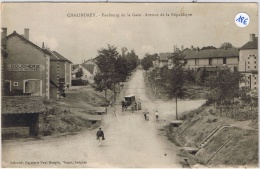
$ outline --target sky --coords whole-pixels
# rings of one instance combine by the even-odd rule
[[[2,3],[1,12],[1,27],[6,27],[8,35],[15,31],[20,34],[24,34],[24,28],[30,28],[29,40],[41,47],[43,42],[48,48],[61,54],[71,61],[75,64],[93,58],[97,57],[97,51],[108,46],[107,44],[114,45],[121,54],[121,47],[126,47],[130,53],[132,48],[141,59],[147,53],[173,52],[174,46],[189,48],[193,45],[195,47],[213,46],[218,47],[225,42],[230,42],[236,47],[240,47],[249,41],[249,36],[252,32],[258,36],[258,8],[257,3]],[[248,26],[242,28],[237,26],[235,22],[235,17],[239,12],[244,12],[248,14],[250,19]],[[185,16],[177,16],[173,14],[185,13]]]

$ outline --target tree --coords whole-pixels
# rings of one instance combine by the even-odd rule
[[[180,99],[184,99],[185,97],[185,91],[184,86],[185,80],[185,76],[184,72],[183,67],[186,63],[182,54],[173,53],[171,59],[173,60],[174,66],[173,68],[169,70],[170,75],[169,78],[169,83],[167,89],[169,96],[170,99],[175,98],[176,102],[176,118],[178,121],[178,115],[177,102],[178,98]]]
[[[94,79],[95,82],[97,86],[96,85],[96,90],[101,91],[105,90],[105,97],[106,95],[107,89],[111,89],[114,84],[114,90],[115,88],[115,84],[119,82],[120,80],[119,72],[116,69],[116,61],[119,56],[119,53],[117,52],[117,48],[109,44],[107,48],[103,48],[99,50],[98,51],[98,55],[96,59],[98,67],[100,68],[101,73],[95,76]],[[114,93],[114,100],[115,98],[115,91]]]
[[[201,50],[214,49],[218,49],[216,47],[212,46],[205,46],[207,47],[202,47]]]
[[[75,75],[76,75],[76,78],[81,78],[84,74],[83,70],[81,69],[83,68],[79,68]]]
[[[221,44],[220,49],[224,49],[225,47],[228,48],[233,48],[233,45],[229,42],[225,42]]]
[[[146,69],[146,73],[148,69],[149,71],[149,67],[150,69],[153,65],[152,61],[147,57],[144,57],[141,61],[141,66],[142,66],[145,71]]]

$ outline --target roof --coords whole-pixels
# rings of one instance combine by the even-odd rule
[[[31,113],[41,113],[46,111],[46,108],[43,102],[43,98],[41,97],[23,96],[6,96],[2,97],[2,114],[12,114]]]
[[[55,51],[52,51],[48,49],[46,49],[50,54],[50,60],[53,61],[67,61],[71,63],[72,63],[72,62],[61,55]]]
[[[57,56],[58,56],[59,59],[64,61],[68,61],[68,62],[72,63],[72,62],[57,52],[55,51],[52,52]]]
[[[171,55],[172,54],[168,52],[166,53],[160,53],[159,56],[159,60],[162,61],[168,61],[168,59]]]
[[[239,50],[236,48],[229,48],[225,49],[216,49],[198,50],[186,50],[181,53],[184,55],[185,59],[205,58],[221,58],[234,57],[238,57],[239,55]]]
[[[92,64],[82,64],[82,68],[83,67],[87,70],[92,74],[94,73],[94,69],[96,65]]]
[[[9,35],[4,38],[5,39],[7,40],[8,39],[11,37],[16,36],[23,40],[24,41],[28,43],[39,50],[45,53],[46,54],[50,55],[50,53],[44,49],[43,49],[30,41],[21,35],[17,33],[16,32],[15,30],[13,33]]]
[[[258,39],[256,36],[253,41],[250,41],[248,42],[240,48],[240,50],[251,49],[258,49]]]

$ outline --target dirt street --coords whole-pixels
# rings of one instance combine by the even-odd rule
[[[55,138],[51,138],[40,140],[34,140],[23,142],[4,142],[2,146],[2,167],[9,167],[83,167],[148,167],[152,168],[163,167],[180,167],[179,163],[181,159],[177,156],[178,148],[165,137],[161,135],[159,129],[170,121],[175,118],[175,102],[166,101],[150,101],[145,94],[145,90],[143,74],[143,70],[137,70],[133,75],[127,85],[125,85],[125,92],[121,94],[135,94],[138,100],[142,101],[142,108],[149,110],[150,114],[150,121],[144,121],[143,111],[139,111],[132,113],[131,111],[121,112],[121,105],[116,105],[116,116],[112,113],[113,109],[109,107],[109,114],[105,115],[102,121],[102,128],[105,134],[105,140],[102,147],[99,147],[95,135],[97,130],[80,132],[79,134]],[[202,105],[204,102],[202,99],[197,101],[178,101],[178,108],[180,112],[195,109]],[[156,123],[154,114],[157,109],[159,113],[160,121]]]

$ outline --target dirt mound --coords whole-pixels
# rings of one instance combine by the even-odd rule
[[[77,132],[87,128],[88,129],[95,128],[99,126],[101,124],[99,123],[92,124],[91,121],[88,120],[81,116],[79,116],[69,111],[65,111],[60,109],[60,108],[55,107],[51,109],[47,113],[44,118],[44,126],[43,130],[41,134],[45,136],[49,135],[60,134],[58,133]]]
[[[235,167],[244,165],[253,166],[257,166],[258,162],[258,130],[255,129],[249,126],[244,126],[246,123],[251,124],[246,121],[244,122],[236,121],[232,119],[225,117],[221,117],[214,115],[212,110],[214,106],[205,106],[193,111],[184,113],[180,119],[184,120],[183,124],[180,127],[176,128],[170,126],[166,126],[165,128],[167,132],[167,137],[178,145],[185,147],[192,147],[200,149],[195,155],[191,155],[185,151],[181,151],[180,155],[188,157],[191,164],[199,163],[209,167],[213,167],[226,166]],[[209,136],[213,134],[213,137],[209,137]],[[203,146],[200,148],[201,144]]]

